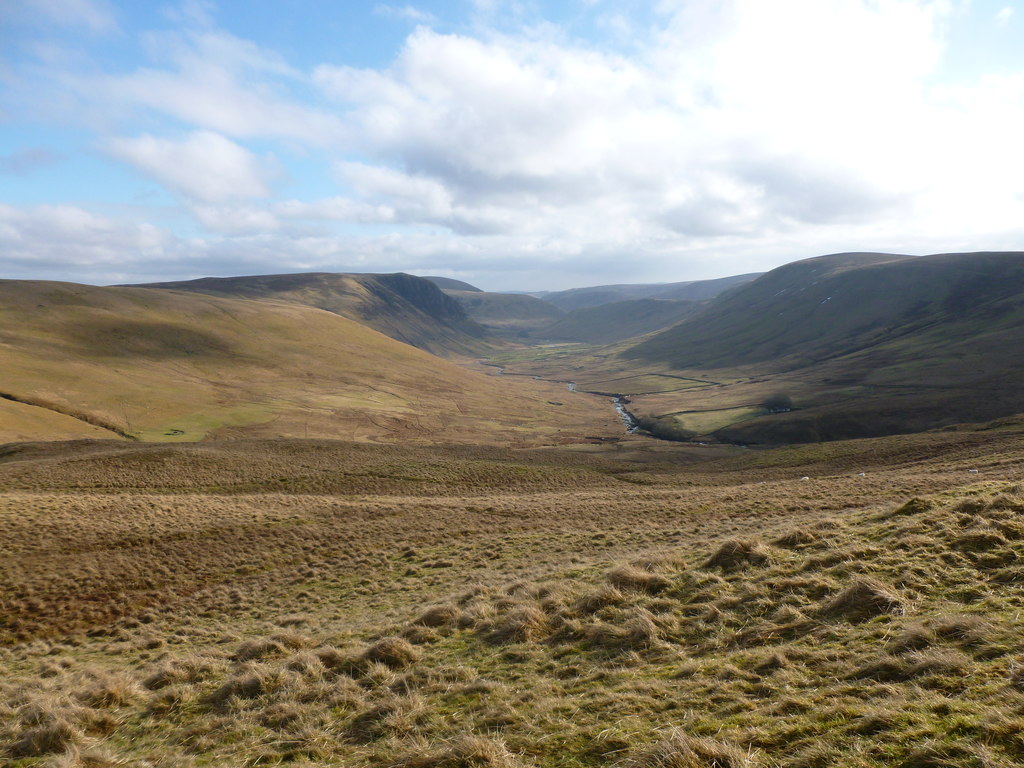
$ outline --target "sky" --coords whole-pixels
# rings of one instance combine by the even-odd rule
[[[0,277],[104,284],[305,271],[395,272],[456,277],[488,290],[553,290],[608,283],[697,280],[769,269],[800,258],[845,251],[924,253],[1024,249],[1024,0],[507,0],[455,0],[409,4],[326,0],[131,0],[0,0]]]

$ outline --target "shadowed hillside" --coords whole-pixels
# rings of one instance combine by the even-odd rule
[[[625,357],[648,364],[658,362],[682,371],[741,371],[747,378],[726,389],[709,390],[701,404],[677,402],[675,410],[757,404],[768,386],[791,394],[796,406],[792,412],[765,415],[722,430],[719,437],[747,442],[796,442],[911,431],[960,422],[981,421],[1024,410],[1024,391],[1018,386],[1024,365],[1024,253],[975,253],[914,257],[878,254],[838,254],[788,264],[724,296],[684,322],[624,352]]]
[[[545,337],[555,340],[577,341],[592,344],[609,344],[667,328],[681,321],[699,309],[701,304],[691,301],[679,301],[659,299],[634,299],[573,310],[557,321],[545,327],[541,332]]]
[[[455,291],[483,292],[482,290],[468,283],[456,279],[438,276],[424,276],[423,279],[430,281],[446,292]]]
[[[446,293],[457,300],[472,319],[481,325],[489,332],[506,338],[521,340],[537,337],[544,337],[544,329],[553,321],[563,316],[563,312],[553,305],[528,295],[445,289]]]
[[[126,287],[108,288],[51,282],[0,281],[0,345],[5,359],[0,382],[0,441],[119,435],[150,440],[195,440],[213,436],[317,436],[364,440],[427,442],[542,443],[621,432],[609,405],[581,396],[569,396],[560,385],[487,375],[462,368],[336,314],[300,304],[225,298],[176,291]]]
[[[170,289],[241,298],[271,299],[307,305],[332,312],[370,327],[393,338],[436,354],[477,354],[490,348],[484,340],[485,330],[470,318],[459,303],[448,296],[431,280],[402,273],[384,274],[298,273],[294,274],[199,279],[188,281],[146,284],[138,287]]]
[[[556,292],[544,292],[543,300],[553,304],[566,312],[576,309],[635,299],[650,298],[697,301],[710,299],[733,287],[749,282],[758,277],[761,273],[752,273],[716,279],[656,284],[628,284],[585,287]]]

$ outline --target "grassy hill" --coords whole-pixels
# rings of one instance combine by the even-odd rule
[[[701,398],[673,401],[675,412],[756,405],[773,391],[789,392],[797,408],[789,413],[767,414],[721,431],[718,436],[739,441],[791,442],[904,432],[967,421],[981,421],[1024,410],[1024,392],[1018,385],[1024,365],[1024,253],[976,253],[912,257],[881,254],[839,254],[789,264],[727,294],[678,325],[622,353],[637,364],[661,363],[679,371],[702,371],[713,379],[742,379],[731,387],[708,390]]]
[[[555,292],[544,292],[543,299],[567,312],[577,309],[636,299],[651,298],[674,300],[700,301],[710,299],[731,288],[748,282],[758,277],[760,272],[709,280],[654,284],[623,284],[587,287]]]
[[[141,287],[169,289],[238,298],[269,299],[307,305],[338,314],[379,331],[391,337],[436,354],[476,355],[488,349],[484,329],[468,317],[460,304],[446,295],[432,280],[402,273],[379,274],[301,273],[294,274],[214,278],[150,284]]]
[[[424,276],[424,279],[433,283],[444,291],[461,291],[482,292],[480,289],[466,282],[450,278],[438,276]]]
[[[697,302],[656,299],[635,299],[576,309],[541,330],[541,335],[548,339],[576,341],[592,344],[610,344],[670,327],[694,313],[700,306]]]
[[[0,377],[0,412],[16,417],[0,421],[0,441],[124,435],[140,439],[167,441],[242,436],[314,436],[416,442],[544,443],[621,432],[610,407],[546,383],[490,376],[458,366],[333,313],[294,303],[222,298],[196,293],[129,287],[104,288],[55,282],[0,281],[0,344],[5,362]]]

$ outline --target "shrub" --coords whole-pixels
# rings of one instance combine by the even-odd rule
[[[654,417],[650,416],[644,416],[637,419],[637,427],[652,436],[664,440],[685,442],[690,440],[697,435],[697,432],[681,427],[673,416]]]

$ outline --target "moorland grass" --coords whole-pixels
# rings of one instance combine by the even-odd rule
[[[448,448],[431,450],[267,441],[184,446],[85,444],[17,449],[0,462],[3,623],[0,627],[0,758],[13,766],[187,765],[522,766],[1011,766],[1024,759],[1024,651],[1017,624],[1024,602],[1024,451],[1019,428],[949,433],[692,462],[657,451],[633,456]]]

